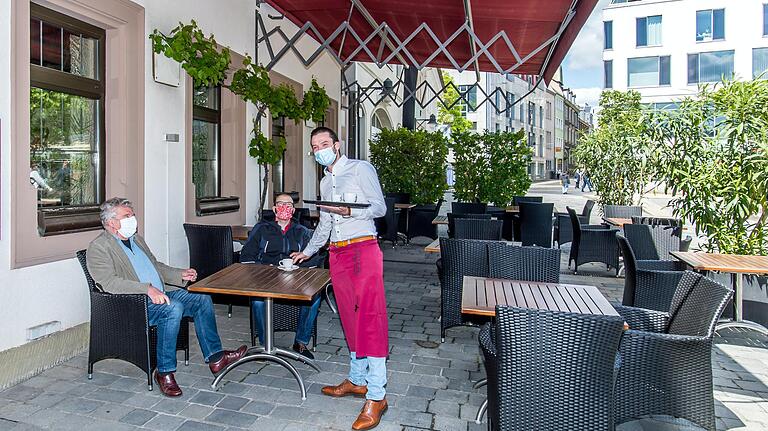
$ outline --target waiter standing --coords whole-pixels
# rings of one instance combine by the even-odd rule
[[[325,127],[318,127],[311,132],[311,145],[316,161],[325,167],[325,175],[320,184],[322,200],[369,203],[369,207],[361,209],[342,206],[318,206],[321,210],[320,221],[309,244],[303,251],[291,254],[296,263],[312,257],[330,238],[330,273],[339,313],[351,356],[349,377],[337,386],[322,387],[323,394],[335,397],[351,395],[366,398],[363,408],[352,426],[353,430],[366,430],[376,427],[387,408],[385,395],[386,375],[386,359],[388,355],[388,325],[383,277],[383,256],[378,244],[374,219],[386,215],[386,206],[375,168],[366,161],[349,159],[340,154],[340,143],[335,131]]]

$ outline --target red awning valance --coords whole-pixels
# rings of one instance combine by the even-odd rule
[[[300,28],[309,22],[315,29],[306,31],[320,42],[329,41],[329,47],[342,62],[353,61],[403,63],[419,67],[437,67],[468,70],[509,73],[542,76],[548,81],[559,66],[576,36],[596,5],[596,0],[465,0],[417,0],[266,0]]]

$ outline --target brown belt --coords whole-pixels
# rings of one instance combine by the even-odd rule
[[[376,240],[376,236],[371,235],[367,236],[364,236],[342,241],[332,242],[330,243],[332,247],[338,248],[347,246],[356,243],[373,240]]]

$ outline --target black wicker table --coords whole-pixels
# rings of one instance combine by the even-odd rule
[[[743,328],[753,330],[768,336],[768,328],[754,322],[743,319],[743,274],[768,274],[768,256],[723,254],[699,252],[689,252],[671,251],[670,254],[674,257],[685,263],[696,271],[719,271],[732,274],[734,294],[734,318],[721,321],[716,327],[717,331],[727,328]]]
[[[242,364],[257,360],[267,361],[277,363],[290,371],[300,386],[302,399],[306,399],[306,389],[302,378],[294,366],[282,357],[303,362],[319,372],[319,367],[310,359],[291,351],[274,347],[273,309],[274,299],[311,302],[330,281],[329,271],[325,269],[311,268],[301,268],[291,271],[284,271],[273,266],[235,263],[189,286],[188,291],[203,293],[212,293],[245,296],[264,300],[264,346],[250,348],[245,356],[223,369],[215,378],[211,386],[215,390],[225,375]]]
[[[524,308],[587,314],[619,316],[618,313],[603,295],[595,286],[554,283],[533,282],[470,276],[464,276],[462,295],[462,313],[477,316],[495,317],[495,305],[504,305]],[[479,409],[476,416],[475,422],[479,424],[487,409],[487,399]],[[474,388],[483,387],[487,382],[485,378],[475,383]]]

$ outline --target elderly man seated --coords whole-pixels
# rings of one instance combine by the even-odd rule
[[[218,334],[211,296],[191,293],[177,287],[196,280],[197,274],[195,270],[174,268],[157,261],[142,238],[136,233],[138,225],[131,202],[123,198],[111,198],[102,204],[100,217],[105,231],[92,241],[87,250],[87,266],[92,277],[106,291],[115,294],[145,294],[149,296],[148,313],[149,325],[157,325],[157,368],[154,377],[164,395],[171,397],[181,396],[182,392],[175,380],[176,362],[176,343],[182,317],[191,316],[194,320],[194,326],[203,355],[212,373],[216,375],[229,364],[238,360],[245,354],[247,347],[243,345],[235,351],[223,350],[220,338]]]
[[[275,197],[275,204],[273,208],[275,215],[275,221],[268,221],[264,220],[254,226],[250,233],[248,240],[241,252],[240,261],[244,263],[249,262],[272,265],[278,265],[281,260],[291,258],[291,254],[302,250],[309,242],[312,236],[312,231],[301,224],[292,222],[292,218],[295,211],[294,204],[291,196],[287,194],[281,194]],[[311,336],[315,319],[318,313],[320,301],[320,295],[308,306],[301,306],[298,325],[293,346],[293,350],[311,359],[315,359],[307,347]],[[256,323],[260,343],[264,345],[264,302],[260,300],[252,300],[253,317]],[[317,256],[299,265],[303,267],[321,266],[322,257]]]

